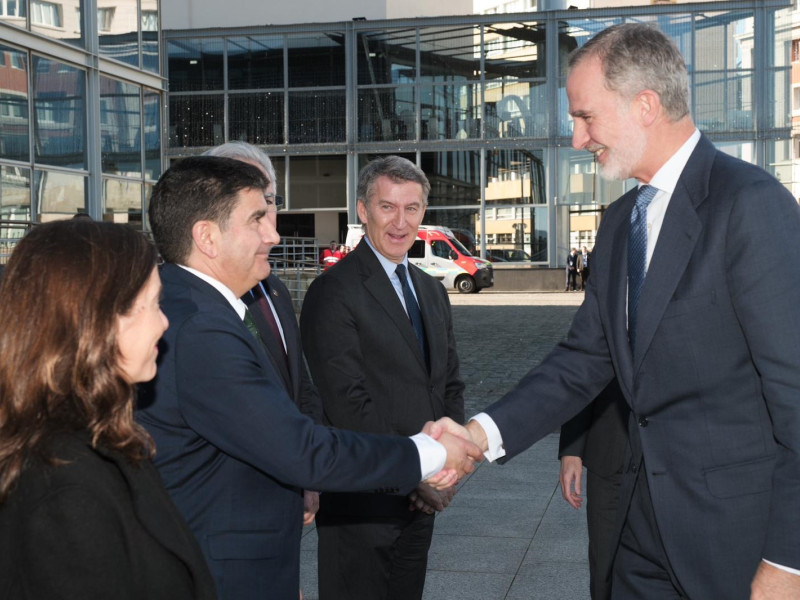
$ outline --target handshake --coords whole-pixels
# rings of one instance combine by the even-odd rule
[[[464,476],[474,471],[475,465],[483,460],[483,451],[488,446],[483,428],[475,421],[470,421],[465,428],[448,417],[444,417],[438,421],[426,423],[422,431],[443,445],[447,452],[447,457],[444,467],[440,472],[426,480],[425,483],[438,490],[443,490],[453,486]]]

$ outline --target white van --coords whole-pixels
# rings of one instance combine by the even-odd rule
[[[420,226],[416,240],[408,253],[408,260],[433,277],[441,281],[447,289],[456,289],[462,293],[472,293],[493,286],[493,269],[490,262],[473,256],[453,235],[449,228],[437,226]],[[349,224],[346,245],[353,249],[363,237],[362,224]]]

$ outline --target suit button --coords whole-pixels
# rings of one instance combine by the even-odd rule
[[[638,421],[639,426],[642,427],[647,427],[648,423],[648,421],[646,417],[640,417]]]

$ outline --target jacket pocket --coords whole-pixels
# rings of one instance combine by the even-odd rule
[[[712,495],[718,498],[729,498],[771,491],[775,459],[774,454],[765,458],[706,470],[705,475],[707,487]]]

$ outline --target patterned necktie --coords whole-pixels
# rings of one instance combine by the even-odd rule
[[[249,331],[253,336],[256,340],[261,341],[261,337],[257,326],[249,310],[246,307],[243,321]]]
[[[638,303],[646,274],[647,231],[647,207],[658,192],[657,188],[645,184],[639,188],[634,207],[631,214],[628,244],[628,332],[631,349],[634,350],[637,317]]]
[[[427,354],[425,348],[425,338],[424,329],[421,312],[419,306],[409,285],[405,265],[399,264],[395,271],[400,281],[408,315],[421,350],[427,361]]]

